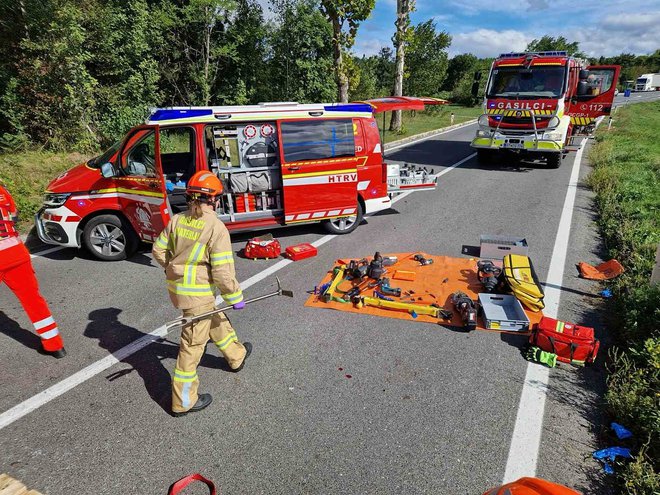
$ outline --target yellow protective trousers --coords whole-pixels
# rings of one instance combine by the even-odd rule
[[[178,413],[187,411],[197,402],[199,381],[197,374],[197,367],[204,353],[209,340],[213,341],[232,369],[236,369],[241,365],[246,354],[246,349],[239,341],[229,320],[224,313],[217,313],[211,317],[195,322],[183,328],[181,335],[180,346],[172,383],[172,411]],[[211,303],[182,311],[184,317],[195,316],[215,309],[215,304]]]

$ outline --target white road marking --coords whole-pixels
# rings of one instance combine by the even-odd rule
[[[65,248],[61,246],[58,246],[51,248],[40,251],[33,253],[30,254],[30,257],[33,258],[40,256],[43,256],[63,249]]]
[[[83,383],[119,362],[136,353],[145,347],[168,334],[166,327],[163,325],[122,348],[66,378],[45,390],[20,403],[6,411],[0,414],[0,430],[11,424],[70,390]],[[284,259],[240,283],[242,290],[245,290],[292,263],[293,261]],[[477,153],[474,153],[441,171],[432,177],[440,177],[474,157]],[[338,236],[336,235],[327,235],[311,243],[317,248]],[[392,199],[392,204],[408,196],[412,191],[400,195]],[[416,142],[406,143],[400,147],[412,145]],[[218,298],[217,303],[221,305],[222,299]],[[56,250],[62,248],[52,248]]]
[[[503,483],[508,483],[525,476],[535,477],[542,434],[545,403],[549,380],[549,368],[529,362],[528,363],[506,466]],[[586,138],[576,154],[561,215],[545,286],[545,304],[544,315],[557,319],[566,257],[578,184],[581,161]]]

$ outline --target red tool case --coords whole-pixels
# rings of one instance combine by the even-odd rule
[[[297,261],[315,256],[316,256],[318,252],[317,248],[308,243],[304,243],[292,246],[286,248],[285,252],[288,258],[294,261]]]

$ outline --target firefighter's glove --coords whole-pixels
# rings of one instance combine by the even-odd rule
[[[556,354],[544,351],[538,347],[530,346],[525,352],[525,358],[530,361],[542,364],[552,368],[556,366],[557,356]]]
[[[240,302],[235,304],[234,303],[233,308],[235,310],[241,310],[245,308],[245,302],[243,301]]]

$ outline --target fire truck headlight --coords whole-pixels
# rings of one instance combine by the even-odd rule
[[[561,122],[559,118],[556,116],[552,116],[548,122],[548,128],[555,128],[559,126]]]
[[[48,193],[44,195],[44,200],[43,202],[45,206],[53,207],[57,207],[62,206],[71,195],[71,193]]]
[[[543,139],[545,140],[558,141],[562,141],[563,137],[562,133],[556,132],[552,132],[548,133],[544,133],[543,135]]]
[[[489,122],[488,115],[484,114],[482,114],[478,119],[478,124],[483,127],[487,127],[489,126]]]
[[[479,129],[478,131],[477,129],[476,136],[478,137],[487,138],[491,136],[491,132],[492,131]]]

